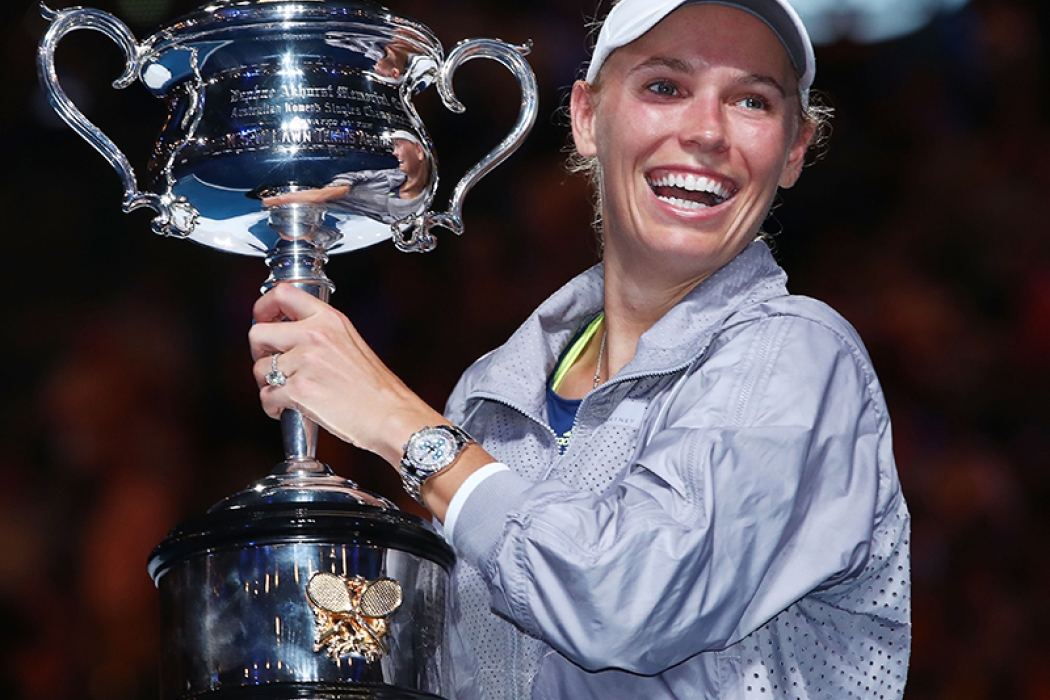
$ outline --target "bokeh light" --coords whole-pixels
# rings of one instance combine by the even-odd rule
[[[965,5],[969,0],[793,0],[793,4],[802,18],[816,44],[828,44],[845,39],[863,43],[877,42],[895,38],[917,31],[926,25],[940,13],[953,12]]]

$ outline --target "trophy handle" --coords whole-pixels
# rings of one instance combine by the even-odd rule
[[[102,155],[118,173],[124,187],[123,209],[125,213],[144,207],[152,208],[158,215],[153,221],[152,227],[155,232],[165,235],[186,236],[195,226],[196,213],[189,204],[181,199],[139,191],[135,174],[125,154],[73,104],[59,83],[54,58],[58,42],[68,33],[81,29],[90,29],[105,34],[122,48],[126,57],[124,73],[111,84],[116,89],[124,89],[136,80],[142,63],[140,48],[128,27],[113,15],[96,9],[76,8],[55,11],[41,3],[41,13],[51,24],[41,42],[38,52],[38,73],[51,105],[63,120]]]
[[[453,190],[446,213],[427,212],[424,216],[424,225],[408,241],[396,239],[399,249],[411,251],[426,251],[433,248],[437,241],[429,232],[435,225],[447,228],[458,235],[463,232],[462,207],[464,198],[479,180],[500,164],[519,147],[534,124],[538,113],[538,90],[534,73],[524,58],[531,50],[531,42],[517,46],[496,39],[470,39],[458,43],[449,54],[437,77],[437,87],[444,105],[453,112],[462,113],[466,107],[457,99],[452,86],[452,77],[460,65],[476,58],[486,58],[499,62],[515,76],[521,88],[521,104],[517,121],[509,134],[461,178]]]

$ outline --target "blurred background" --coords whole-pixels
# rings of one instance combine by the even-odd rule
[[[843,313],[865,337],[883,382],[894,422],[899,469],[913,513],[914,641],[908,700],[1050,699],[1050,402],[1050,237],[1043,223],[1050,180],[1050,83],[1047,76],[1050,5],[1042,0],[797,0],[819,39],[817,85],[837,112],[829,150],[782,199],[767,225],[795,292],[822,298]],[[282,457],[278,427],[259,409],[246,342],[252,304],[267,273],[262,260],[227,255],[149,233],[150,212],[121,213],[119,179],[103,159],[53,115],[36,83],[35,51],[46,26],[33,2],[4,0],[0,12],[0,250],[0,290],[8,318],[0,334],[0,698],[15,700],[134,700],[157,697],[158,601],[144,561],[170,527],[265,474]],[[428,24],[447,46],[472,35],[535,42],[531,60],[542,90],[540,119],[525,148],[478,186],[465,203],[466,236],[445,235],[432,255],[406,255],[385,244],[333,259],[327,269],[338,289],[332,302],[349,314],[382,358],[429,402],[438,407],[467,363],[504,340],[536,304],[596,259],[587,184],[564,173],[565,95],[588,51],[585,23],[608,9],[590,0],[389,0],[392,10]],[[64,40],[57,59],[64,86],[83,111],[121,146],[141,174],[164,115],[164,107],[139,84],[118,92],[108,86],[124,67],[119,49],[99,33],[79,32]],[[445,112],[431,89],[417,101],[437,145],[443,181],[440,204],[457,178],[503,136],[516,115],[517,85],[499,66],[474,61],[458,73],[455,86],[469,109],[462,117]],[[340,473],[388,496],[400,497],[400,484],[379,460],[324,436],[319,455]],[[140,38],[199,3],[185,0],[99,0],[86,3],[121,16]]]

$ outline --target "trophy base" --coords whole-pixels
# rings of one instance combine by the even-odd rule
[[[152,553],[148,568],[160,591],[162,630],[162,700],[435,700],[449,688],[448,659],[443,652],[448,576],[455,560],[451,548],[424,519],[393,509],[364,505],[336,490],[302,488],[258,489],[262,502],[215,509],[178,525]]]
[[[192,695],[193,700],[443,700],[439,696],[425,692],[400,688],[384,684],[368,685],[360,684],[351,686],[313,683],[283,683],[279,685],[241,686]]]

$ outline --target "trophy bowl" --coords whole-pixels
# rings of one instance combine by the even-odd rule
[[[426,251],[436,244],[429,230],[437,225],[462,233],[461,201],[477,181],[514,151],[534,124],[537,108],[535,79],[523,56],[529,49],[488,38],[460,42],[448,55],[427,27],[365,0],[219,0],[175,21],[138,43],[123,22],[106,12],[85,8],[43,12],[52,23],[41,43],[38,66],[44,87],[57,113],[108,160],[124,181],[124,211],[148,206],[158,212],[152,227],[160,234],[185,238],[223,251],[267,257],[281,239],[268,217],[274,206],[298,203],[324,206],[319,243],[326,253],[347,252],[389,239],[406,251]],[[452,78],[459,65],[476,58],[496,59],[512,72],[523,88],[519,119],[507,137],[461,179],[453,192],[447,214],[430,211],[439,177],[433,145],[412,101],[415,95],[435,83],[446,107],[460,113],[464,108],[452,91]],[[168,112],[147,168],[147,188],[140,192],[136,173],[118,147],[83,116],[61,88],[54,62],[55,47],[67,33],[86,28],[104,33],[125,50],[127,68],[113,86],[121,89],[137,81],[167,103]]]
[[[120,19],[96,9],[41,10],[51,22],[38,51],[38,71],[52,106],[67,123],[105,157],[123,181],[123,210],[154,209],[153,231],[223,251],[263,257],[271,272],[263,288],[290,283],[327,301],[334,288],[323,271],[329,256],[389,240],[405,252],[426,252],[436,245],[435,226],[462,233],[462,200],[474,184],[518,147],[537,117],[536,79],[523,57],[529,49],[493,39],[469,39],[447,54],[428,28],[366,0],[218,0],[169,24],[139,43]],[[317,425],[288,409],[280,416],[286,457],[271,474],[216,504],[204,515],[176,526],[149,557],[148,569],[162,596],[162,700],[318,698],[421,699],[447,695],[451,686],[444,653],[445,591],[455,555],[429,523],[339,477],[316,458]],[[169,108],[147,168],[145,189],[121,149],[81,114],[59,85],[54,53],[63,36],[82,28],[104,33],[125,51],[125,71],[112,85],[123,89],[138,80]],[[434,83],[446,108],[463,111],[451,87],[457,66],[476,58],[495,60],[510,70],[523,92],[519,115],[509,134],[459,180],[443,213],[432,209],[439,174],[433,145],[412,99]]]

